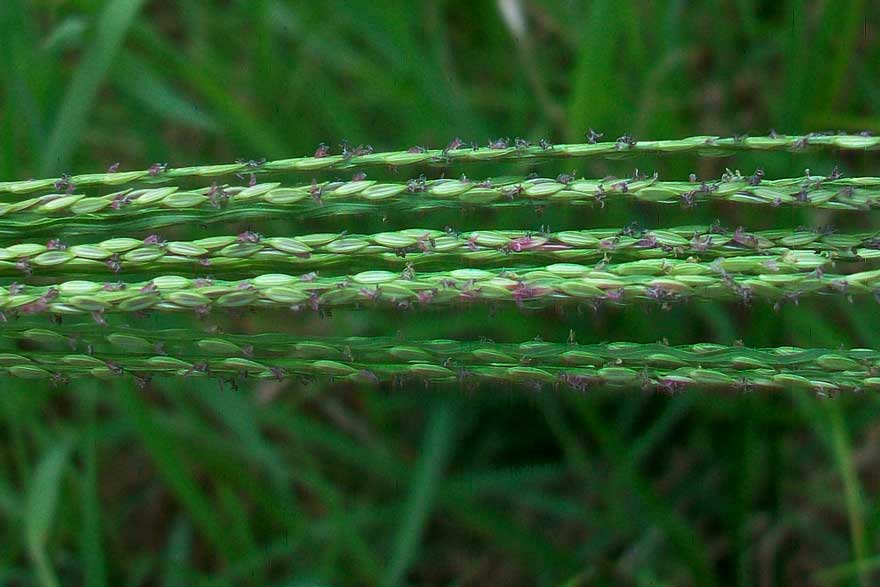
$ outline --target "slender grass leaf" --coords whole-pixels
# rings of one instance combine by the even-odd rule
[[[154,113],[159,119],[187,127],[207,131],[216,131],[219,127],[218,123],[208,114],[202,111],[198,106],[191,103],[164,79],[147,63],[131,55],[124,53],[119,56],[118,62],[113,71],[113,84],[139,102],[145,110]]]
[[[179,448],[157,423],[149,408],[130,385],[118,385],[118,398],[146,450],[152,459],[161,478],[188,512],[194,523],[200,530],[204,540],[213,546],[220,555],[231,560],[236,554],[235,548],[217,515],[216,508],[202,491],[198,483],[182,459]]]
[[[84,404],[86,432],[82,440],[82,455],[84,466],[82,477],[83,525],[81,535],[82,558],[85,569],[85,587],[104,587],[107,583],[106,559],[102,537],[101,518],[101,499],[99,494],[98,477],[99,468],[97,451],[99,439],[97,434],[96,411],[96,400],[97,386],[92,384],[81,397]]]
[[[161,587],[187,587],[192,584],[188,576],[187,569],[192,550],[192,529],[189,523],[183,518],[177,518],[172,526],[165,552],[162,576]]]
[[[59,583],[51,564],[46,548],[50,533],[55,520],[63,474],[68,464],[72,446],[72,439],[66,439],[52,446],[38,464],[28,489],[23,528],[28,549],[34,564],[39,584],[45,587],[57,587]]]
[[[443,472],[452,453],[455,425],[455,411],[453,405],[447,401],[434,408],[427,425],[425,439],[422,446],[422,453],[412,479],[412,484],[403,517],[403,522],[397,533],[393,552],[383,584],[386,587],[397,587],[402,583],[405,575],[415,559],[424,529],[435,506],[438,485],[442,482]]]
[[[96,24],[93,41],[80,60],[79,66],[67,89],[65,96],[58,110],[58,114],[41,162],[41,172],[46,173],[58,172],[63,169],[81,136],[86,126],[91,108],[107,72],[114,59],[131,24],[139,12],[144,0],[112,0],[107,3]]]

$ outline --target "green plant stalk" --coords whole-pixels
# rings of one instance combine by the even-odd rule
[[[395,383],[408,380],[418,380],[428,382],[557,385],[582,391],[591,387],[640,387],[645,389],[674,391],[693,386],[731,390],[778,390],[795,388],[822,393],[871,389],[880,389],[880,378],[866,373],[835,372],[787,369],[779,371],[767,368],[730,370],[695,367],[666,368],[642,367],[558,367],[539,365],[470,365],[462,367],[430,362],[368,363],[323,360],[277,358],[265,362],[247,358],[218,358],[125,355],[108,359],[84,354],[32,353],[28,355],[4,355],[4,364],[0,365],[0,374],[29,379],[50,379],[60,383],[72,378],[92,378],[107,379],[129,375],[142,379],[156,376],[195,377],[215,377],[237,379],[282,379],[292,377],[314,377],[365,383]]]
[[[416,306],[440,308],[463,303],[515,303],[532,308],[564,303],[601,303],[654,302],[664,307],[672,303],[689,300],[740,300],[746,302],[759,299],[782,302],[827,292],[846,296],[877,294],[880,287],[880,269],[844,275],[828,275],[818,271],[790,273],[766,265],[767,257],[752,258],[727,258],[710,264],[680,260],[645,260],[601,268],[574,264],[560,264],[517,270],[460,269],[449,271],[422,273],[407,268],[403,272],[367,271],[348,277],[321,277],[314,274],[301,275],[265,274],[247,280],[225,281],[166,275],[145,282],[129,284],[74,280],[51,286],[10,285],[0,288],[0,310],[20,314],[91,314],[97,318],[105,312],[182,311],[206,312],[236,308],[288,308],[293,310],[374,307],[405,309]],[[764,267],[764,272],[753,276],[731,273],[734,267],[747,271]]]
[[[827,233],[808,230],[727,231],[715,226],[688,226],[661,230],[601,229],[541,233],[519,230],[485,230],[457,233],[417,228],[369,235],[324,233],[287,237],[264,237],[253,232],[194,240],[163,242],[157,239],[114,238],[90,244],[76,245],[25,243],[0,248],[0,275],[15,276],[31,273],[91,273],[158,271],[187,268],[213,272],[288,267],[306,271],[345,266],[349,270],[359,265],[426,266],[445,268],[462,265],[512,265],[538,261],[561,262],[638,259],[744,257],[762,255],[766,266],[780,265],[811,270],[833,260],[868,260],[880,257],[880,232],[849,234]]]
[[[686,181],[661,181],[656,177],[587,179],[570,176],[551,178],[498,177],[482,181],[465,178],[424,180],[420,178],[402,182],[387,182],[365,179],[284,185],[279,182],[260,183],[252,186],[216,185],[185,190],[176,186],[127,189],[99,196],[82,193],[51,193],[19,200],[0,202],[0,218],[26,213],[39,217],[74,217],[101,213],[109,217],[137,215],[147,210],[186,210],[203,209],[209,215],[230,207],[258,204],[274,206],[281,210],[314,210],[330,204],[362,203],[367,204],[399,203],[410,209],[426,209],[452,205],[459,206],[512,205],[527,203],[603,203],[612,198],[622,198],[640,201],[690,205],[702,201],[724,201],[777,206],[781,204],[844,209],[865,209],[880,206],[880,177],[839,178],[808,176],[773,180],[746,176],[731,172],[717,180],[698,183]]]
[[[42,356],[79,357],[85,354],[107,361],[142,356],[194,357],[198,359],[240,358],[266,362],[276,359],[324,360],[370,364],[435,363],[459,367],[476,365],[565,367],[704,368],[732,371],[761,369],[839,372],[869,376],[880,374],[880,349],[833,349],[784,347],[761,349],[705,343],[675,346],[658,343],[607,343],[593,344],[561,343],[535,340],[521,343],[498,343],[487,341],[461,341],[444,339],[413,341],[379,337],[309,338],[280,333],[241,335],[221,333],[202,333],[187,329],[150,330],[130,328],[107,329],[84,324],[49,328],[24,328],[5,331],[0,362],[7,364],[27,363],[27,353],[22,354],[19,344],[25,341]]]
[[[516,146],[474,147],[464,146],[448,149],[427,149],[415,148],[405,151],[303,157],[263,162],[239,162],[230,164],[167,168],[155,167],[146,170],[89,174],[67,177],[0,182],[0,193],[25,193],[49,189],[61,184],[81,187],[102,185],[115,186],[137,182],[160,183],[182,178],[215,177],[233,174],[254,174],[275,171],[293,171],[302,172],[335,171],[371,166],[400,167],[418,165],[448,165],[456,163],[541,160],[598,157],[615,158],[638,155],[675,154],[689,153],[704,156],[724,156],[743,151],[802,151],[812,148],[864,151],[880,148],[880,137],[856,135],[832,135],[810,134],[731,138],[701,136],[672,140],[637,141],[623,137],[617,141],[547,146]]]

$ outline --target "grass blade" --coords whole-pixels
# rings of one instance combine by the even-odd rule
[[[46,546],[55,517],[63,474],[68,464],[72,446],[71,440],[67,439],[54,445],[37,465],[30,486],[25,507],[24,529],[27,547],[34,564],[39,585],[43,587],[56,587],[60,586],[46,551]]]
[[[186,568],[192,549],[192,535],[191,526],[183,519],[177,519],[171,530],[166,549],[163,567],[161,587],[184,587],[190,584],[187,577]]]
[[[215,548],[221,556],[230,559],[234,558],[234,548],[214,506],[201,491],[198,484],[181,458],[177,448],[172,440],[155,421],[154,417],[131,385],[119,385],[118,396],[127,416],[132,423],[146,450],[155,464],[159,475],[190,515],[195,523],[201,530],[203,538]]]
[[[415,560],[424,529],[435,506],[437,490],[442,478],[444,470],[452,453],[455,427],[455,410],[449,401],[443,401],[433,411],[427,426],[426,435],[422,447],[422,455],[413,477],[409,498],[403,516],[403,523],[398,531],[392,556],[383,584],[386,587],[396,587],[402,584],[405,574]]]
[[[866,587],[871,584],[865,563],[869,553],[868,537],[865,526],[864,492],[859,481],[853,458],[852,449],[848,435],[847,426],[841,412],[841,407],[837,401],[830,401],[823,404],[827,417],[831,444],[830,448],[840,472],[843,483],[846,508],[850,526],[850,537],[860,585]]]
[[[191,103],[145,62],[128,54],[121,54],[113,73],[114,84],[141,104],[143,108],[176,125],[206,131],[217,131],[219,126],[215,119],[199,109],[196,105]]]
[[[97,450],[98,442],[96,416],[97,386],[89,386],[82,398],[84,404],[86,431],[82,446],[84,467],[82,482],[83,486],[83,525],[81,537],[82,556],[85,569],[85,587],[102,587],[107,584],[106,563],[102,541],[101,524],[101,503],[98,484],[98,461]]]
[[[56,121],[42,159],[41,168],[43,173],[52,173],[63,169],[86,126],[90,110],[100,87],[121,45],[127,31],[145,0],[112,0],[106,6],[100,16],[95,29],[94,41],[86,51],[61,103]]]

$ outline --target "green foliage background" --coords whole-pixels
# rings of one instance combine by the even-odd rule
[[[2,380],[0,396],[0,585],[110,585],[678,585],[871,584],[880,566],[879,399],[865,395],[828,400],[799,394],[720,396],[692,392],[669,397],[632,392],[558,393],[551,389],[363,388],[302,382],[228,385],[191,379],[157,381],[141,392],[129,384],[79,383],[63,388]],[[627,131],[638,139],[835,129],[880,131],[880,4],[861,0],[771,0],[413,1],[369,0],[285,1],[0,0],[0,179],[104,169],[118,160],[122,169],[307,154],[321,141],[368,143],[379,149],[446,144],[454,135],[482,143],[499,135],[578,142],[590,125],[613,139]],[[527,340],[621,340],[776,345],[880,347],[880,314],[875,303],[828,298],[783,307],[694,304],[671,309],[555,311],[340,312],[328,317],[277,314],[213,316],[205,323],[184,317],[118,321],[151,328],[182,326],[258,332]],[[601,209],[440,213],[426,217],[375,217],[272,223],[263,233],[349,228],[364,232],[406,226],[570,229],[638,223],[646,228],[722,220],[726,226],[877,228],[873,215],[705,205],[692,210],[613,204]],[[835,164],[847,175],[879,175],[878,155],[812,154],[709,160],[680,157],[515,168],[467,167],[467,175],[575,171],[588,177],[658,170],[663,178],[714,177],[730,166],[749,174],[760,165],[770,177],[830,172]],[[208,235],[205,227],[185,225],[165,234],[175,238]]]

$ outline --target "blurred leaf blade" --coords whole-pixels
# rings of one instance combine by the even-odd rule
[[[40,168],[43,174],[51,174],[63,169],[87,125],[89,114],[108,70],[121,46],[127,32],[141,8],[145,0],[112,0],[105,5],[96,23],[93,41],[84,53],[59,107],[56,119],[43,155]]]
[[[209,132],[216,132],[220,127],[215,119],[187,100],[143,61],[131,55],[121,54],[113,72],[114,84],[131,96],[161,119],[170,123]]]
[[[96,417],[97,405],[96,389],[93,387],[80,396],[84,404],[86,430],[82,440],[82,457],[84,464],[82,475],[83,511],[83,525],[81,539],[83,560],[85,568],[85,587],[105,587],[107,583],[105,548],[102,537],[101,516],[101,501],[99,485],[98,438]]]
[[[46,548],[50,532],[55,521],[63,475],[68,464],[73,445],[72,440],[68,438],[56,444],[48,450],[36,467],[29,487],[24,519],[24,531],[29,551],[35,565],[38,579],[42,587],[57,587],[59,582],[52,567]]]
[[[234,547],[221,522],[216,516],[216,508],[211,504],[182,460],[173,439],[163,432],[162,428],[156,424],[148,406],[139,398],[136,390],[132,389],[130,385],[118,385],[119,399],[138,436],[151,457],[159,474],[190,514],[198,526],[205,540],[209,541],[220,554],[231,559],[235,554]]]
[[[443,471],[451,455],[454,432],[455,410],[451,403],[443,401],[433,409],[428,423],[420,460],[415,469],[402,523],[398,531],[392,556],[383,585],[387,587],[397,587],[402,584],[406,570],[411,566],[421,540],[421,535],[434,507],[438,486],[441,482]]]

